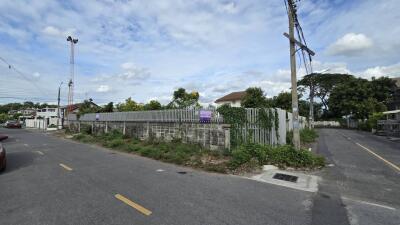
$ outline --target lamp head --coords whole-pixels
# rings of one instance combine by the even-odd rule
[[[72,41],[72,37],[70,36],[68,36],[67,39],[67,41]]]

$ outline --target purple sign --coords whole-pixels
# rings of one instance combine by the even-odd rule
[[[211,122],[212,112],[210,111],[204,110],[200,110],[200,123],[209,123]]]

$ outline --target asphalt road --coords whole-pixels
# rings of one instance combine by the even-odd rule
[[[319,129],[320,136],[318,142],[318,152],[326,157],[328,161],[331,165],[321,172],[318,173],[322,179],[319,183],[319,191],[314,198],[313,217],[313,224],[321,224],[321,219],[326,224],[358,224],[362,225],[377,224],[387,224],[400,225],[400,168],[400,143],[391,141],[383,137],[376,136],[366,132],[336,129]]]
[[[305,192],[281,187],[238,177],[207,173],[163,163],[137,156],[114,152],[101,148],[61,139],[41,133],[24,130],[6,130],[1,129],[0,133],[8,133],[11,138],[4,143],[8,153],[8,170],[0,176],[0,225],[67,224],[136,224],[169,224],[180,225],[197,224],[201,225],[222,224],[311,224],[311,204],[312,194]],[[121,195],[136,204],[136,209],[117,198]],[[187,172],[182,174],[177,172]]]
[[[183,224],[219,224],[303,224],[400,224],[400,172],[388,164],[399,165],[400,145],[366,133],[345,130],[325,129],[319,130],[320,136],[317,146],[318,152],[326,156],[331,166],[314,174],[320,176],[320,189],[316,194],[237,177],[203,172],[160,162],[138,156],[111,151],[103,148],[62,139],[40,132],[24,130],[8,130],[0,129],[0,133],[8,133],[10,137],[4,144],[8,154],[8,169],[0,176],[0,225],[47,224]],[[386,163],[358,145],[362,145],[388,161]]]

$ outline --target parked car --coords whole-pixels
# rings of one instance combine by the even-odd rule
[[[7,121],[5,125],[6,125],[6,128],[21,128],[21,124],[17,121]]]
[[[8,136],[3,134],[0,134],[0,141],[2,141],[8,138]]]
[[[2,144],[0,142],[0,172],[4,171],[6,168],[6,151]]]

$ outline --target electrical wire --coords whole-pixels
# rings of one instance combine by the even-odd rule
[[[8,62],[8,61],[4,59],[4,58],[0,56],[0,60],[6,64],[10,70],[13,70],[20,76],[25,80],[35,86],[39,92],[40,91],[43,94],[47,96],[48,95],[50,94],[48,93],[47,93],[43,90],[35,83],[33,79],[30,79],[27,77],[20,71],[14,66],[9,63]]]
[[[308,48],[307,43],[305,39],[303,31],[298,19],[297,12],[297,7],[296,2],[300,2],[298,1],[293,2],[289,0],[284,0],[285,7],[288,14],[289,14],[288,4],[290,8],[291,7],[292,15],[296,29],[299,41],[301,43],[306,47]],[[311,54],[303,49],[301,49],[302,53],[303,63],[307,74],[311,73],[313,72],[312,63],[312,59]],[[308,60],[306,60],[306,58],[305,54],[309,55],[308,56]]]

